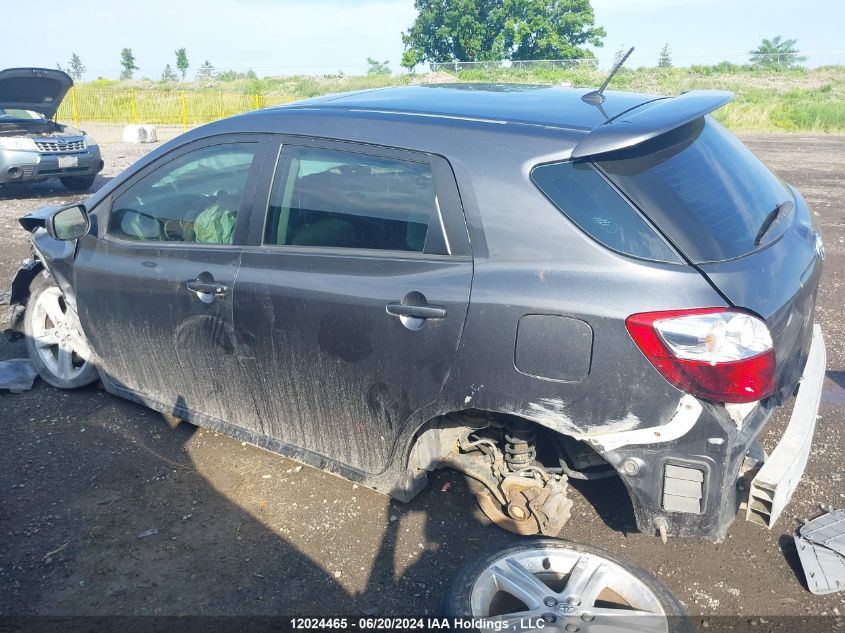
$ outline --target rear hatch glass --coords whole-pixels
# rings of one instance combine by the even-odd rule
[[[724,261],[748,254],[759,247],[758,233],[769,215],[782,203],[792,199],[791,193],[746,147],[710,117],[699,119],[632,149],[620,151],[596,163],[652,220],[693,263]],[[783,217],[766,232],[774,235],[787,223]]]
[[[616,153],[596,164],[628,195],[722,293],[735,306],[748,309],[765,319],[774,340],[780,401],[787,397],[798,384],[811,341],[817,288],[822,266],[820,243],[814,221],[803,198],[775,177],[747,148],[710,118],[702,118],[631,150]]]

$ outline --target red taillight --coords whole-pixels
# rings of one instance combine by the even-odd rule
[[[683,391],[704,399],[728,403],[741,403],[757,401],[773,393],[776,385],[775,356],[770,334],[764,322],[752,315],[723,308],[705,308],[634,314],[625,321],[633,339],[647,358],[669,382]]]

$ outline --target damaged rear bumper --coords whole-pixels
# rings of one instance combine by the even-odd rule
[[[751,483],[749,500],[739,486],[745,459],[757,453],[757,460],[764,458],[757,439],[775,409],[773,399],[763,400],[742,416],[733,415],[722,405],[700,401],[701,407],[684,407],[684,398],[671,422],[654,430],[661,437],[626,438],[622,443],[612,436],[603,436],[600,442],[590,442],[618,471],[631,497],[638,530],[652,534],[662,527],[668,535],[701,537],[716,542],[723,540],[744,501],[748,501],[747,519],[771,527],[787,504],[806,466],[815,427],[825,369],[826,355],[821,328],[815,325],[812,341],[789,423],[777,447]],[[681,430],[680,434],[671,432],[675,427]]]
[[[780,441],[751,483],[747,508],[746,519],[770,528],[775,523],[791,497],[806,467],[816,424],[825,374],[826,360],[826,350],[820,326],[815,324],[810,352],[801,379],[789,424]]]

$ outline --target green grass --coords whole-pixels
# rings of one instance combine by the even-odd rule
[[[586,65],[565,69],[539,65],[531,68],[480,68],[453,73],[387,76],[302,75],[260,78],[227,72],[227,81],[217,80],[201,84],[196,82],[116,81],[101,80],[78,85],[76,118],[80,121],[127,123],[138,121],[152,123],[181,123],[186,113],[189,124],[199,123],[255,108],[256,96],[261,107],[298,99],[345,91],[418,83],[447,82],[476,82],[557,84],[566,83],[576,86],[598,86],[606,74]],[[831,66],[812,69],[767,70],[724,63],[718,65],[663,69],[653,68],[622,69],[609,88],[666,95],[674,95],[690,89],[723,89],[735,92],[734,100],[715,113],[716,118],[735,131],[845,132],[845,66]],[[61,107],[60,119],[74,120],[70,96]]]

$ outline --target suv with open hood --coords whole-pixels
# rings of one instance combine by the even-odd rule
[[[13,68],[0,71],[0,184],[44,181],[51,177],[58,177],[65,187],[73,191],[83,191],[89,189],[103,166],[99,148],[95,141],[83,131],[57,123],[54,119],[60,104],[74,83],[66,73],[58,70],[34,68]]]

